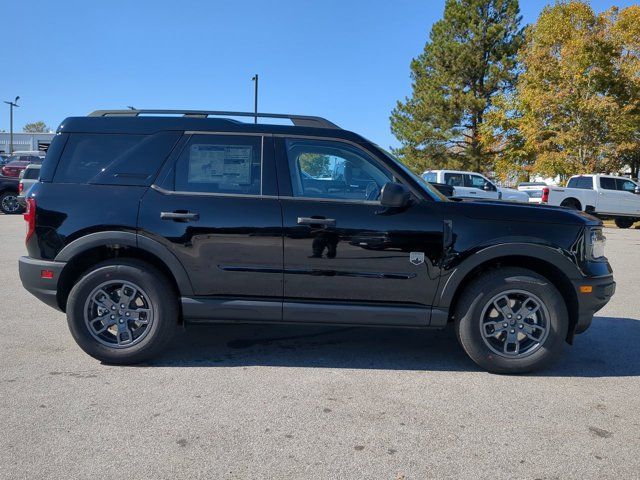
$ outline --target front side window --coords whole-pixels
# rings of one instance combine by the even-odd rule
[[[336,199],[347,200],[378,201],[381,190],[385,183],[392,181],[393,177],[388,171],[384,170],[367,154],[361,150],[346,143],[334,141],[297,139],[286,139],[286,145],[293,195],[298,197]]]
[[[617,189],[623,191],[633,193],[635,193],[636,184],[630,180],[623,179],[619,178],[620,179],[616,179],[616,181]]]
[[[464,175],[460,173],[445,173],[444,177],[445,181],[446,184],[452,186],[456,187],[456,186],[460,187],[464,186]]]
[[[483,189],[486,183],[488,183],[484,178],[478,175],[469,175],[467,176],[468,180],[468,185],[465,186],[479,189]]]
[[[214,135],[193,135],[181,153],[176,163],[175,174],[175,187],[176,191],[234,194],[257,195],[261,194],[261,137],[256,136]]]

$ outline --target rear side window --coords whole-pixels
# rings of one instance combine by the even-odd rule
[[[181,153],[176,163],[175,172],[175,191],[253,195],[261,195],[261,137],[255,136],[215,135],[193,135]]]
[[[601,177],[600,180],[600,185],[602,189],[612,190],[616,190],[616,182],[614,178]]]
[[[425,181],[432,183],[437,183],[437,176],[435,172],[424,172],[422,176]]]
[[[71,134],[68,140],[59,163],[53,180],[58,183],[87,183],[118,158],[134,147],[143,140],[145,136],[141,135],[101,134]]]
[[[34,180],[38,179],[40,173],[40,169],[38,168],[28,168],[24,171],[23,178],[24,179]]]
[[[445,182],[447,185],[456,186],[462,186],[464,185],[463,174],[455,173],[445,173],[444,178]]]
[[[589,189],[593,189],[593,181],[592,177],[574,177],[569,180],[567,186],[568,188]]]

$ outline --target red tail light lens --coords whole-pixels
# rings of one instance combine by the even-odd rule
[[[23,192],[24,188],[24,186],[22,182],[20,182],[18,186],[18,193],[21,194]]]
[[[549,189],[548,187],[544,187],[542,190],[542,194],[541,201],[544,203],[548,203],[549,195]]]
[[[30,239],[33,234],[35,230],[36,204],[36,200],[33,198],[26,198],[26,210],[24,214],[24,219],[27,223],[27,230],[26,234],[25,243]]]

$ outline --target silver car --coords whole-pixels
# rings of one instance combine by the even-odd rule
[[[39,181],[40,171],[42,164],[29,164],[20,174],[20,179],[18,187],[18,201],[22,206],[26,206],[26,197],[29,191],[33,185]]]

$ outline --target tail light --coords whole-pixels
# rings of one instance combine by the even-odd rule
[[[10,176],[10,171],[12,170],[8,167],[4,166],[3,168],[2,166],[2,174],[5,176]]]
[[[549,197],[549,193],[550,189],[548,187],[544,187],[542,190],[542,194],[541,201],[544,203],[548,203]]]
[[[30,239],[33,234],[35,230],[36,218],[36,202],[35,198],[26,198],[26,210],[24,214],[24,219],[27,223],[27,230],[26,234],[25,243]]]
[[[23,182],[19,182],[18,187],[18,193],[21,194],[23,192],[24,188]]]

